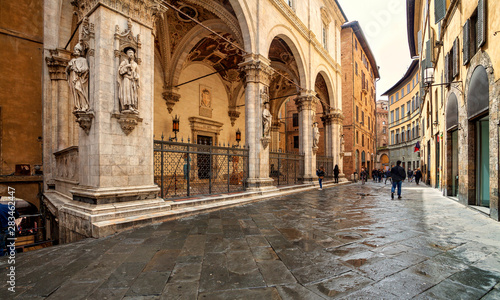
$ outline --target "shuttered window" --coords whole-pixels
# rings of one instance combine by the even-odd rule
[[[445,16],[446,12],[446,0],[434,0],[435,22],[436,23],[437,23],[442,20]]]
[[[457,77],[459,73],[459,51],[458,53],[459,45],[459,40],[457,36],[453,44],[453,50],[452,48],[453,54],[452,66],[453,70],[453,78]]]
[[[424,67],[428,68],[426,67],[432,67],[432,61],[433,59],[431,57],[431,45],[430,40],[427,40],[426,43],[426,56],[427,66]]]
[[[470,27],[471,23],[469,18],[464,25],[463,28],[463,65],[467,65],[469,63],[470,59]]]
[[[478,48],[482,46],[486,41],[486,32],[485,28],[486,24],[486,0],[479,0],[478,2],[477,19],[477,35],[476,33],[477,44]]]
[[[422,42],[423,44],[422,37],[422,31],[419,31],[418,34],[418,54],[420,55],[422,52]]]

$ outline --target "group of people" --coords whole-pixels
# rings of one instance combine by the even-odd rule
[[[381,169],[376,169],[372,170],[372,177],[375,182],[381,182],[383,177],[385,177],[385,184],[389,179],[392,183],[391,192],[391,198],[394,199],[394,194],[397,190],[398,199],[402,199],[401,195],[402,183],[407,177],[409,182],[413,182],[414,178],[417,185],[419,184],[422,174],[419,168],[414,171],[409,168],[407,172],[401,165],[401,161],[398,160],[395,167],[394,165],[390,170],[384,171]],[[316,174],[318,177],[320,189],[318,190],[322,190],[322,183],[325,175],[326,175],[323,165],[320,168],[316,170]],[[360,173],[360,179],[363,185],[368,179],[369,172],[363,167]],[[335,183],[338,183],[339,170],[338,165],[335,165],[334,172]]]
[[[322,190],[322,186],[323,180],[326,174],[324,167],[325,166],[320,166],[316,171],[316,175],[318,176],[319,186],[320,186],[319,190]],[[333,172],[334,176],[334,183],[338,183],[339,181],[339,175],[340,171],[338,165],[335,165]]]

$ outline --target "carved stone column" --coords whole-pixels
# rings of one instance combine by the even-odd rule
[[[334,159],[334,164],[338,164],[340,171],[339,177],[344,177],[343,170],[343,148],[342,144],[343,142],[343,131],[342,126],[344,118],[341,110],[337,109],[332,109],[329,114],[327,119],[329,119],[331,129],[332,151],[332,155]]]
[[[263,118],[262,114],[264,107],[264,103],[270,99],[266,98],[272,72],[269,60],[261,55],[249,54],[244,57],[244,62],[240,64],[240,68],[245,74],[245,134],[246,142],[249,147],[249,163],[248,178],[246,184],[248,190],[258,190],[274,188],[273,181],[269,176],[269,145],[270,136],[263,136]]]
[[[72,201],[59,210],[62,241],[71,241],[83,236],[99,237],[115,232],[119,229],[133,226],[131,221],[122,220],[119,228],[113,220],[119,219],[120,215],[137,216],[147,214],[148,206],[155,205],[160,212],[165,206],[165,200],[158,198],[159,187],[154,183],[153,156],[153,112],[154,55],[153,26],[156,17],[163,12],[157,0],[119,0],[115,1],[95,0],[76,0],[71,2],[76,8],[79,22],[86,18],[93,26],[95,33],[93,57],[90,62],[89,77],[89,98],[94,117],[88,134],[81,132],[79,136],[79,185],[71,189]],[[136,94],[132,97],[133,103],[122,101],[124,90],[120,90],[120,83],[123,87],[134,86]],[[113,210],[106,210],[108,206],[102,204],[113,204]],[[123,77],[127,77],[128,82],[137,82],[125,85]],[[123,70],[128,62],[131,71]],[[129,40],[123,39],[124,35],[131,36]],[[111,220],[105,224],[101,222]]]
[[[313,148],[313,121],[315,114],[314,108],[316,99],[311,92],[304,92],[295,100],[299,113],[299,142],[300,140],[299,149],[300,153],[304,154],[304,171],[303,178],[304,182],[312,182],[316,177],[315,173],[316,167],[316,154]]]

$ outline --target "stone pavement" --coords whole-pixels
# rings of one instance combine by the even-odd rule
[[[1,268],[5,274],[0,285],[0,299],[262,299],[500,299],[500,224],[480,213],[443,196],[435,189],[403,183],[403,200],[390,200],[389,185],[369,182],[365,185],[358,183],[295,194],[139,228],[97,240],[91,239],[20,254],[16,258],[16,293],[8,292],[6,283],[8,263],[5,258],[0,259]]]

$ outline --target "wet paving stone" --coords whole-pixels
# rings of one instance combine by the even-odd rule
[[[92,239],[19,254],[17,258],[16,280],[18,291],[13,299],[300,299],[500,299],[500,224],[441,195],[439,191],[422,186],[404,183],[404,199],[400,201],[390,200],[389,185],[370,183],[365,185],[353,184],[295,194],[220,210],[127,231],[100,240]],[[0,282],[0,299],[10,299],[12,295],[6,293],[6,282]],[[0,258],[0,268],[9,265]]]

